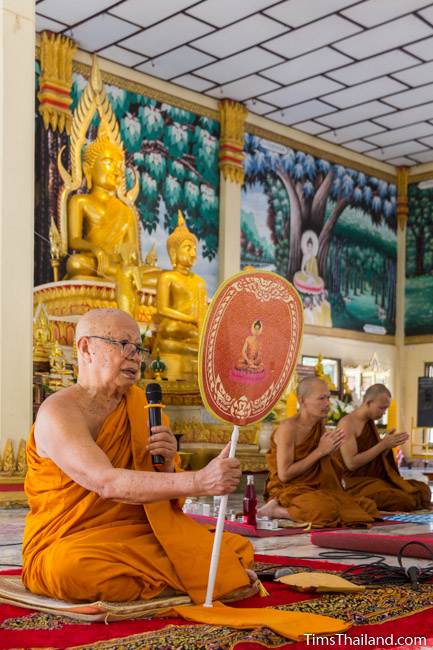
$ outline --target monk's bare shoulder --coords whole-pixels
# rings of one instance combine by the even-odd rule
[[[66,416],[71,414],[80,413],[76,395],[75,386],[70,386],[54,393],[44,400],[39,409],[36,420],[36,424],[40,421],[44,420],[48,417],[53,416],[58,417],[62,415]]]
[[[356,435],[356,420],[352,414],[348,414],[341,419],[338,423],[338,427],[344,430],[347,435]]]
[[[36,418],[34,433],[36,448],[39,455],[45,457],[49,455],[46,450],[48,446],[47,441],[51,439],[63,429],[68,429],[73,428],[76,423],[82,424],[83,419],[83,415],[76,398],[75,386],[71,386],[52,394],[41,404]]]
[[[279,424],[274,434],[274,439],[277,444],[288,444],[294,442],[296,430],[297,423],[296,416],[284,420]]]

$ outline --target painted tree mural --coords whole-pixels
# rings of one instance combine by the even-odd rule
[[[245,159],[246,185],[261,181],[269,198],[269,209],[268,222],[273,234],[275,243],[282,239],[289,240],[289,250],[279,259],[281,251],[277,251],[277,266],[290,279],[301,266],[301,236],[304,231],[313,230],[319,238],[318,265],[320,275],[324,275],[332,231],[340,216],[347,207],[355,207],[369,215],[373,223],[387,222],[391,227],[395,227],[396,189],[394,185],[372,177],[367,177],[364,173],[349,169],[286,147],[284,153],[280,153],[267,147],[268,143],[255,136],[247,135],[245,139]],[[331,213],[327,215],[327,207],[329,200],[333,203]]]
[[[406,335],[433,334],[433,188],[422,189],[416,184],[410,184],[408,194],[409,215],[407,223],[406,248],[406,284],[405,288],[406,298]]]
[[[383,325],[387,332],[394,331],[395,312],[396,256],[396,187],[391,183],[278,144],[248,134],[245,139],[245,196],[262,191],[266,197],[266,221],[274,248],[274,269],[292,282],[301,269],[303,255],[301,243],[304,233],[312,232],[317,239],[317,273],[324,282],[325,292],[316,298],[313,291],[303,304],[320,308],[320,304],[328,300],[332,308],[332,322],[336,326],[362,330],[364,324]],[[244,249],[250,243],[244,233]],[[246,197],[244,207],[251,207],[251,203]],[[260,241],[253,241],[253,246],[260,247]],[[309,296],[306,287],[304,296]]]

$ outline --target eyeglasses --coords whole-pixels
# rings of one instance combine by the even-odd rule
[[[139,354],[142,360],[144,360],[147,353],[147,350],[139,345],[126,340],[118,340],[107,337],[92,335],[86,337],[90,339],[94,338],[106,341],[115,344],[120,345],[122,354],[126,358],[130,358]]]

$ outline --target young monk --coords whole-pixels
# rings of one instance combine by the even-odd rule
[[[400,475],[394,457],[392,449],[406,442],[409,437],[407,433],[397,433],[393,430],[388,432],[381,440],[374,421],[382,417],[390,405],[391,392],[383,384],[375,384],[366,391],[362,405],[341,420],[339,425],[346,434],[339,453],[340,461],[343,471],[344,486],[348,494],[368,497],[374,500],[380,510],[391,511],[411,511],[417,509],[430,507],[431,495],[429,487],[420,481],[403,479]]]
[[[228,458],[228,446],[201,471],[176,473],[176,439],[167,424],[153,428],[150,438],[145,395],[135,384],[142,359],[140,332],[134,320],[124,312],[104,309],[90,311],[79,320],[76,332],[79,371],[77,384],[53,394],[41,406],[28,442],[28,470],[25,487],[31,509],[26,522],[23,547],[23,583],[32,592],[70,601],[124,601],[152,598],[161,594],[187,593],[195,603],[204,603],[214,534],[182,513],[180,499],[188,495],[222,495],[235,491],[241,476],[239,460]],[[251,595],[250,580],[254,580],[252,546],[244,537],[224,533],[214,598]],[[165,463],[156,470],[151,461],[151,455],[163,455]]]
[[[325,431],[325,423],[329,410],[330,393],[326,383],[315,377],[308,377],[301,381],[298,388],[298,399],[300,406],[298,414],[283,421],[276,430],[271,439],[271,449],[267,456],[269,475],[265,490],[265,499],[270,499],[259,511],[259,515],[266,515],[279,518],[289,518],[296,521],[311,522],[312,526],[318,528],[371,523],[379,514],[373,501],[367,498],[353,498],[344,492],[330,456],[343,444],[344,432],[340,429]]]

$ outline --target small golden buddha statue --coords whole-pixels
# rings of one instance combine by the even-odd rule
[[[205,281],[191,271],[197,257],[197,238],[188,230],[182,214],[179,209],[177,227],[167,238],[167,248],[173,269],[161,272],[157,286],[157,306],[158,328],[154,349],[159,351],[167,366],[167,376],[169,380],[182,379],[192,380],[196,379],[199,337],[207,307],[207,294]]]
[[[38,308],[33,323],[33,363],[41,369],[48,369],[49,365],[49,355],[51,348],[53,338],[48,316],[45,307],[41,304]]]
[[[323,363],[323,355],[319,353],[317,363],[314,369],[315,371],[315,375],[326,383],[330,391],[336,391],[337,389],[333,383],[330,376],[324,372]]]
[[[66,366],[66,360],[63,351],[57,341],[56,339],[52,347],[49,359],[50,365],[50,370],[49,387],[54,390],[64,386],[72,382],[73,374]]]

